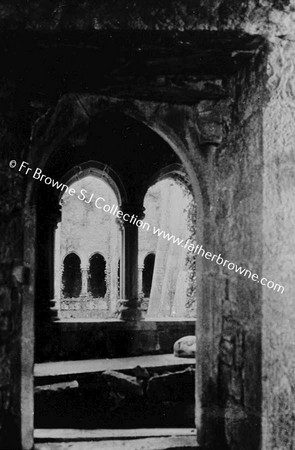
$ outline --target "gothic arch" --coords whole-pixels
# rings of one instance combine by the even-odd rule
[[[66,173],[60,180],[60,182],[70,186],[74,182],[84,178],[90,175],[94,176],[104,181],[111,187],[115,194],[117,199],[118,205],[121,205],[122,203],[127,201],[127,195],[126,190],[122,181],[117,173],[109,166],[98,161],[93,160],[89,160],[76,166]],[[61,192],[58,198],[61,198],[62,194]]]
[[[81,259],[77,251],[73,250],[70,250],[64,255],[63,260],[63,264],[65,260],[68,255],[72,254],[76,255],[79,259],[81,262]]]
[[[102,116],[106,113],[120,113],[133,119],[137,122],[146,126],[163,139],[180,159],[190,179],[195,198],[204,199],[204,209],[208,196],[206,178],[203,168],[204,162],[199,148],[193,146],[188,132],[187,139],[179,136],[173,129],[174,123],[169,124],[169,116],[164,106],[159,106],[155,115],[154,107],[146,102],[135,102],[106,97],[98,95],[84,94],[66,94],[61,97],[54,109],[38,119],[33,126],[30,146],[27,157],[28,161],[38,161],[37,166],[43,169],[51,154],[65,142],[75,127],[80,124],[89,125],[92,117],[97,116]],[[68,109],[67,126],[60,132],[59,120],[65,108]],[[28,181],[26,198],[29,202],[36,187],[32,180]],[[181,117],[180,126],[185,124],[186,118]],[[193,121],[197,123],[196,117],[192,117]]]
[[[176,177],[181,181],[183,181],[185,185],[188,177],[184,169],[184,166],[180,164],[171,164],[161,169],[154,174],[149,181],[147,187],[146,185],[146,190],[145,194],[150,187],[154,185],[158,182],[168,178],[171,177]]]

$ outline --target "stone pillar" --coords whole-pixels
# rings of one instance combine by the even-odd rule
[[[123,258],[125,245],[124,244],[124,231],[123,220],[117,219],[117,223],[118,223],[120,230],[121,236],[120,245],[121,243],[120,256],[120,273],[119,278],[120,276],[119,285],[120,283],[119,288],[118,290],[120,299],[124,298],[125,288],[125,280],[124,269]]]
[[[147,313],[147,317],[154,318],[159,317],[160,313],[160,300],[162,293],[162,287],[165,273],[165,269],[167,261],[168,251],[171,242],[165,239],[159,238],[158,237],[157,242],[156,253],[154,267],[153,282],[151,287],[150,296]],[[161,205],[167,205],[161,208],[160,228],[166,231],[171,230],[171,222],[170,217],[173,209],[172,208],[171,199],[169,194],[169,190],[164,190],[166,191],[161,191]]]
[[[58,225],[61,220],[61,207],[54,198],[52,201],[51,213],[47,217],[48,226],[47,231],[47,255],[48,267],[47,265],[49,280],[50,280],[49,289],[49,317],[52,322],[59,320],[58,314],[59,310],[59,303],[55,297],[54,281],[54,277],[55,271],[54,272],[55,249],[55,235]],[[48,308],[44,303],[44,317],[46,321],[46,319]]]
[[[141,298],[144,295],[143,290],[143,274],[144,266],[138,266],[138,293]]]
[[[81,267],[82,283],[81,294],[79,295],[83,296],[87,296],[88,290],[88,276],[89,266],[83,266],[85,267]]]
[[[60,310],[61,285],[61,277],[62,275],[60,257],[60,244],[61,246],[60,237],[61,228],[60,225],[60,221],[57,225],[55,233],[54,252],[54,300],[55,298],[57,308]]]
[[[142,207],[135,205],[124,205],[120,208],[124,213],[124,217],[130,221],[122,220],[123,229],[122,242],[122,256],[121,260],[123,264],[121,265],[123,279],[121,297],[123,293],[123,296],[118,302],[119,306],[120,320],[140,320],[141,318],[140,302],[138,296],[138,227],[136,224],[138,220],[142,220],[144,216]]]
[[[64,268],[64,264],[61,264],[60,267],[60,280],[61,278],[60,290],[59,295],[61,299],[63,297],[63,293],[64,285],[62,279],[63,281]]]

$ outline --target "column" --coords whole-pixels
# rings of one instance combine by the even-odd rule
[[[42,219],[45,221],[47,220],[47,239],[45,245],[43,249],[44,252],[43,257],[47,262],[46,268],[49,281],[48,288],[49,299],[49,303],[43,305],[44,314],[44,318],[46,321],[46,317],[52,322],[58,321],[59,304],[55,297],[54,286],[54,279],[55,269],[54,265],[55,251],[55,234],[58,224],[61,220],[61,207],[57,201],[56,198],[52,198],[51,203],[49,210],[49,214]]]
[[[143,274],[144,266],[138,266],[138,293],[140,298],[144,297],[143,288]]]
[[[61,264],[60,259],[60,243],[61,224],[60,221],[57,225],[55,233],[54,252],[54,298],[56,303],[56,307],[60,310],[61,285],[61,276],[62,272],[60,269]]]
[[[140,303],[138,295],[138,227],[136,224],[138,220],[142,220],[144,216],[142,207],[135,205],[124,205],[120,208],[124,213],[124,217],[129,220],[122,220],[123,229],[122,242],[122,260],[121,271],[122,275],[121,296],[123,296],[118,303],[119,316],[121,320],[140,320],[141,316]]]
[[[81,293],[80,295],[83,296],[87,296],[88,290],[88,276],[89,266],[88,266],[81,267],[82,284]]]

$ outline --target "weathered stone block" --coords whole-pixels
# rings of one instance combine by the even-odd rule
[[[79,384],[75,379],[74,381],[66,382],[55,383],[53,384],[36,386],[34,390],[35,394],[39,394],[43,392],[62,392],[66,390],[78,389],[79,388]]]

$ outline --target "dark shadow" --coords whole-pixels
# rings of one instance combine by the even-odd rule
[[[152,281],[154,268],[155,258],[155,253],[151,253],[146,256],[144,260],[143,279],[143,284],[142,289],[145,297],[149,297],[152,285]]]
[[[80,262],[80,258],[76,254],[72,253],[66,256],[64,260],[64,269],[62,277],[62,282],[63,286],[62,293],[65,298],[76,298],[80,296],[82,285],[81,273]]]

